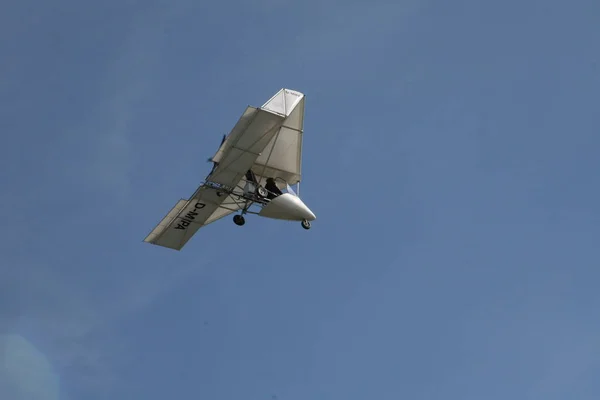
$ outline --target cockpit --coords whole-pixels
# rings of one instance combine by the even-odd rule
[[[249,169],[246,174],[246,183],[244,189],[244,193],[248,195],[256,193],[260,197],[272,200],[283,194],[288,193],[295,197],[299,197],[297,195],[291,187],[283,178],[279,177],[274,178],[268,176],[264,185],[265,186],[260,186],[253,171]]]
[[[267,198],[271,200],[285,193],[288,193],[294,196],[298,196],[287,182],[281,178],[267,178],[265,188],[267,191]],[[275,183],[277,179],[279,182],[279,184]]]

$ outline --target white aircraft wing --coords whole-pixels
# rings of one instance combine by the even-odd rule
[[[206,186],[201,186],[191,198],[190,200],[181,199],[143,241],[160,246],[177,250],[181,250],[189,240],[200,228],[241,209],[244,204],[238,204],[232,197],[227,195],[217,196],[217,190]]]
[[[260,108],[248,107],[236,126],[228,136],[212,159],[219,164],[211,176],[209,180],[229,186],[233,182],[237,182],[250,168],[259,178],[259,183],[264,183],[265,177],[282,178],[291,185],[301,181],[302,135],[303,131],[305,95],[299,92],[287,89],[281,89]]]
[[[304,122],[305,95],[297,91],[286,89],[281,89],[260,108],[286,116],[278,131],[271,140],[262,153],[256,160],[252,168],[256,175],[263,177],[283,178],[289,185],[293,185],[301,180],[303,126]]]
[[[211,160],[218,165],[209,176],[207,180],[230,188],[235,187],[244,178],[247,171],[251,169],[256,160],[279,131],[285,116],[269,111],[249,106]]]

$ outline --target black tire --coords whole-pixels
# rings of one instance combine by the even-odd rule
[[[301,222],[301,226],[305,229],[307,230],[311,228],[311,224],[310,221],[306,220],[304,220]]]
[[[245,223],[245,218],[241,215],[234,215],[233,220],[234,223],[239,226],[243,226]]]

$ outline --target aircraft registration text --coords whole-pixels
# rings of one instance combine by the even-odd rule
[[[199,202],[197,202],[194,207],[194,209],[186,213],[184,216],[180,217],[181,218],[181,222],[180,222],[176,225],[175,229],[185,230],[193,221],[198,215],[198,211],[206,206],[206,204]]]

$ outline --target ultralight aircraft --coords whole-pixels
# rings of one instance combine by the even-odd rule
[[[312,221],[316,219],[315,215],[298,196],[301,177],[302,149],[305,97],[303,93],[283,88],[279,91],[260,108],[248,106],[229,134],[224,136],[215,155],[208,160],[213,163],[212,170],[190,198],[180,200],[145,239],[149,243],[179,251],[200,228],[233,213],[233,222],[240,227],[245,224],[244,214],[255,214],[262,217],[292,221],[300,221],[303,228],[310,229]],[[252,205],[256,205],[261,211],[250,211]],[[291,188],[296,184],[296,192]]]

